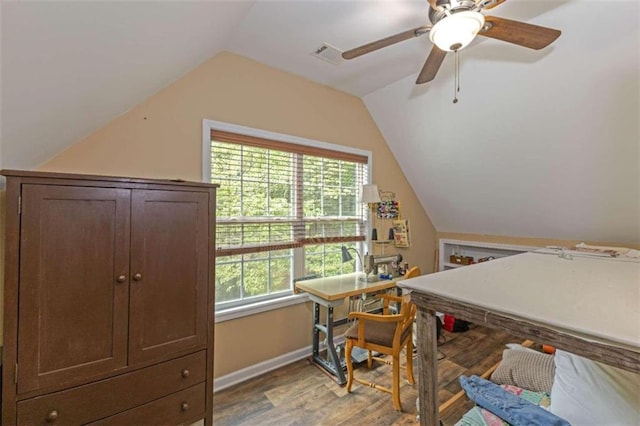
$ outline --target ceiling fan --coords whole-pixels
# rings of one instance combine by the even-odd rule
[[[343,52],[342,57],[348,60],[397,43],[412,38],[421,36],[428,33],[430,38],[434,45],[417,79],[416,84],[426,83],[434,79],[445,57],[448,52],[457,52],[465,47],[478,35],[496,39],[537,50],[546,47],[560,36],[561,31],[517,21],[482,14],[481,10],[494,8],[507,0],[427,0],[430,6],[429,17],[432,25],[425,25],[396,34]]]

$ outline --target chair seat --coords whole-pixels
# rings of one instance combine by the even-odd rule
[[[393,344],[393,340],[396,328],[396,323],[384,323],[372,321],[368,321],[365,328],[365,341],[374,344],[391,347]],[[351,339],[358,340],[358,324],[356,323],[345,331],[344,336],[347,339]],[[402,333],[401,342],[412,331],[408,329]]]

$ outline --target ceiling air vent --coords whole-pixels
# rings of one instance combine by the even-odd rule
[[[316,49],[311,54],[316,57],[323,60],[333,64],[338,65],[344,61],[342,57],[342,51],[337,48],[326,43],[324,43]]]

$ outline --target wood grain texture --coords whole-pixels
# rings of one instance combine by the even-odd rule
[[[513,20],[491,16],[487,16],[484,21],[489,28],[481,30],[478,34],[483,36],[500,40],[521,46],[537,50],[544,48],[553,42],[561,35],[561,31]]]
[[[434,45],[416,81],[416,84],[421,84],[426,83],[432,81],[435,77],[443,62],[446,56],[447,52],[440,49]]]
[[[342,58],[349,60],[371,52],[400,42],[423,34],[429,27],[422,26],[413,29],[407,30],[361,46],[346,51],[342,53]]]
[[[354,383],[352,393],[347,393],[346,388],[340,386],[320,369],[305,359],[286,366],[214,394],[214,424],[218,426],[303,424],[308,425],[349,424],[402,425],[417,425],[416,399],[418,394],[418,386],[409,384],[405,379],[401,380],[400,394],[403,412],[395,411],[388,395]],[[439,401],[443,403],[461,390],[458,380],[459,375],[469,375],[473,371],[492,365],[499,359],[506,343],[521,341],[503,332],[496,332],[473,324],[467,333],[451,333],[444,331],[446,342],[438,347],[442,359],[437,362],[439,381],[438,385]],[[377,383],[391,383],[391,368],[375,361],[373,368],[368,370],[365,362],[356,366],[356,374],[366,380]],[[473,403],[466,398],[461,398],[442,412],[440,416],[445,426],[453,425]],[[478,356],[478,365],[473,365],[472,369],[456,364],[455,359],[462,357],[465,352],[475,352],[475,346],[481,343],[492,348],[490,355],[483,359]],[[413,372],[419,381],[419,368]]]
[[[141,413],[165,411],[162,422],[177,423],[204,417],[206,425],[211,424],[213,392],[213,358],[214,252],[208,246],[215,236],[215,185],[130,178],[101,178],[97,176],[11,171],[0,171],[7,177],[6,210],[5,318],[4,327],[2,424],[38,424],[43,421],[71,424],[83,424],[128,410],[123,422],[133,418],[151,418]],[[162,205],[152,214],[137,216],[130,197],[140,193],[162,195]],[[203,384],[194,392],[202,394],[189,406],[173,404],[185,385]],[[163,346],[161,352],[133,363],[131,350],[137,343],[155,348]],[[130,291],[131,279],[139,283],[153,281],[154,293],[135,300]],[[143,262],[134,262],[129,248],[135,233],[144,234],[146,230],[145,248],[136,254]],[[145,314],[141,321],[149,331],[139,339],[132,337],[132,312]],[[167,201],[180,202],[187,214],[179,215],[175,208],[168,208]],[[200,362],[194,366],[184,360],[197,353]],[[168,372],[174,361],[180,365]],[[174,405],[158,410],[165,403]],[[136,215],[136,227],[130,220]]]
[[[514,336],[529,339],[580,355],[588,358],[640,374],[640,353],[622,346],[614,342],[608,342],[603,340],[597,341],[567,334],[542,325],[507,316],[497,312],[480,308],[461,302],[455,302],[439,296],[421,294],[413,291],[412,299],[419,309],[435,310],[452,313],[455,317],[488,327],[502,330]]]
[[[83,184],[87,186],[94,186],[89,182],[94,181],[96,186],[102,186],[105,182],[109,182],[109,186],[117,186],[117,183],[127,187],[139,185],[139,187],[152,187],[156,185],[169,185],[173,187],[177,187],[182,186],[189,187],[218,188],[218,184],[178,180],[123,177],[66,173],[33,171],[2,169],[0,173],[2,176],[25,177],[30,183],[37,183],[50,184],[54,178],[56,184],[71,184],[79,179],[83,179]]]
[[[20,235],[19,230],[20,218],[17,195],[13,197],[9,195],[20,193],[21,178],[14,179],[7,179],[5,206],[6,211],[5,218],[5,252],[4,275],[5,279],[4,288],[4,310],[2,366],[2,424],[7,425],[14,423],[16,416],[16,386],[14,382],[17,372],[17,356],[18,326],[17,321],[8,321],[7,318],[17,318],[18,314],[19,253]]]
[[[128,295],[129,289],[126,277],[128,270],[129,214],[130,208],[129,191],[115,188],[88,188],[77,186],[29,185],[22,185],[22,201],[20,259],[20,284],[18,308],[18,325],[20,338],[18,342],[18,394],[45,388],[60,389],[69,385],[81,383],[84,377],[94,375],[103,371],[114,371],[126,367],[127,347]],[[115,282],[115,276],[125,276],[124,282]]]
[[[205,350],[197,353],[122,375],[81,386],[18,402],[18,425],[35,425],[44,423],[48,412],[54,407],[59,413],[58,422],[62,424],[85,424],[95,419],[109,416],[163,397],[168,394],[205,382]],[[190,372],[189,377],[183,377],[181,373],[186,369]]]

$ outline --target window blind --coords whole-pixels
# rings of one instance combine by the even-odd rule
[[[214,130],[211,134],[211,180],[219,184],[217,209],[216,256],[225,256],[294,248],[309,244],[316,244],[361,241],[365,240],[365,210],[358,200],[358,193],[362,184],[367,181],[367,157],[360,155]]]

